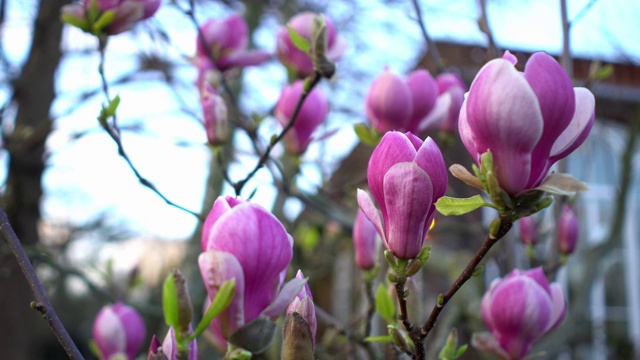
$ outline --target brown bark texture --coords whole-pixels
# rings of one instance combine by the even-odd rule
[[[12,106],[17,109],[13,132],[5,135],[4,142],[10,156],[6,190],[1,204],[22,243],[28,248],[39,242],[38,225],[40,218],[40,202],[42,194],[41,178],[45,167],[45,143],[51,129],[50,107],[55,96],[54,85],[54,77],[61,55],[62,24],[60,20],[60,8],[69,0],[48,0],[39,2],[38,11],[33,26],[33,38],[30,52],[19,76],[13,80]],[[33,298],[26,281],[19,269],[16,262],[3,242],[0,257],[0,325],[0,359],[34,359],[40,357],[38,346],[41,340],[38,335],[48,332],[51,339],[55,339],[38,313],[31,309],[29,305]]]

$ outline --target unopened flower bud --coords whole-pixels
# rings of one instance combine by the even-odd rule
[[[521,242],[525,245],[534,245],[538,243],[537,225],[536,220],[534,216],[527,216],[529,217],[524,217],[518,220],[518,222],[520,233],[520,238]]]
[[[577,244],[579,233],[579,225],[577,217],[569,205],[564,204],[558,224],[558,236],[557,240],[558,248],[562,254],[567,255],[573,253]]]
[[[208,143],[215,146],[223,144],[229,139],[229,126],[227,106],[223,98],[217,94],[213,88],[207,84],[203,84],[201,91],[201,101],[204,118],[204,124],[207,135]]]
[[[315,339],[317,328],[317,323],[313,298],[312,294],[307,283],[288,306],[286,312],[288,314],[294,312],[299,314],[305,321],[310,331],[312,338],[313,344],[315,347]],[[296,278],[301,279],[305,279],[305,278],[301,270],[298,270]]]
[[[119,302],[113,305],[104,306],[98,314],[93,325],[93,337],[102,358],[108,359],[114,356],[122,356],[127,359],[134,359],[141,347],[146,336],[146,329],[142,318],[134,308]]]

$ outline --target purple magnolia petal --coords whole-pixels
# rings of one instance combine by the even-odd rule
[[[289,266],[292,256],[292,249],[288,234],[277,218],[260,206],[249,203],[242,203],[222,215],[212,228],[210,235],[209,249],[231,253],[236,257],[241,265],[245,275],[245,291],[247,295],[245,302],[245,319],[247,323],[256,318],[262,310],[271,304],[280,280],[280,273]]]
[[[201,275],[208,295],[210,299],[214,299],[218,292],[220,287],[227,281],[231,279],[235,279],[235,291],[233,299],[228,308],[224,311],[213,321],[211,325],[215,332],[225,339],[229,337],[235,330],[245,324],[244,307],[245,284],[244,279],[244,273],[240,263],[233,255],[225,252],[211,250],[200,254],[198,259]]]
[[[175,335],[174,327],[170,327],[164,340],[162,346],[163,352],[169,360],[178,360],[178,350],[177,341]],[[196,339],[195,339],[189,343],[188,348],[188,353],[187,360],[197,360],[198,356]],[[193,330],[190,325],[190,330]]]
[[[523,275],[528,277],[534,280],[539,285],[551,296],[551,288],[546,276],[542,267],[536,267],[518,275]]]
[[[431,131],[437,129],[442,126],[443,122],[448,118],[450,110],[452,103],[452,99],[451,94],[447,92],[437,97],[435,104],[433,108],[429,114],[423,119],[421,121],[416,132],[420,134]]]
[[[448,170],[441,152],[439,148],[433,139],[428,137],[418,151],[415,161],[419,167],[423,169],[428,174],[433,188],[432,201],[433,205],[440,198],[445,195],[448,181]],[[426,236],[432,221],[437,211],[434,205],[430,207],[424,226],[423,231]]]
[[[428,213],[433,203],[432,199],[433,193],[432,185],[428,175],[414,162],[396,164],[384,175],[384,195],[385,205],[388,211],[385,225],[389,248],[395,256],[404,259],[414,259],[420,251],[424,242],[426,233],[424,231]]]
[[[285,143],[288,150],[296,154],[302,154],[306,149],[316,129],[323,123],[327,116],[329,111],[329,104],[323,92],[319,89],[314,89],[309,93],[300,110],[293,128],[285,137]],[[284,127],[288,125],[293,115],[304,90],[304,84],[302,80],[297,80],[291,85],[285,87],[282,91],[274,112],[276,118],[280,124]]]
[[[550,162],[555,163],[556,161],[565,157],[571,153],[584,142],[589,134],[594,123],[595,115],[595,99],[593,95],[588,89],[582,88],[574,88],[575,96],[576,109],[572,119],[568,126],[557,139],[553,145],[551,152]]]
[[[527,62],[525,67],[524,76],[534,92],[538,100],[544,124],[542,135],[533,152],[533,156],[530,185],[537,180],[545,169],[546,161],[549,156],[552,147],[556,140],[569,124],[575,112],[575,97],[571,80],[558,62],[549,55],[543,52],[539,52],[532,55]]]
[[[388,246],[384,230],[383,223],[380,212],[376,209],[371,198],[364,190],[358,189],[357,192],[357,198],[359,206],[362,212],[368,220],[369,220],[376,230],[385,244],[388,249]]]
[[[274,320],[287,309],[288,306],[298,294],[304,287],[307,281],[306,279],[294,278],[285,284],[280,292],[275,299],[261,314]]]
[[[435,80],[428,71],[421,69],[409,73],[406,81],[410,90],[413,107],[413,109],[405,130],[413,132],[418,129],[423,119],[431,112],[435,105],[438,94],[438,86]]]
[[[393,73],[388,68],[374,80],[369,89],[366,97],[365,108],[367,116],[371,123],[379,132],[384,134],[389,131],[396,130],[405,131],[413,112],[412,96],[411,90],[404,79]]]
[[[496,286],[500,283],[500,279],[494,279],[482,299],[481,304],[481,316],[485,324],[489,331],[494,332],[495,326],[492,315],[491,310],[491,305],[493,302],[493,296]]]
[[[464,145],[467,150],[472,156],[474,161],[479,165],[480,160],[479,155],[480,155],[476,149],[476,142],[474,134],[469,125],[466,109],[467,99],[465,99],[462,105],[460,110],[460,114],[458,124],[458,130],[462,141]]]
[[[376,227],[369,221],[363,211],[359,210],[356,216],[353,228],[353,236],[355,259],[356,265],[361,269],[370,269],[375,266],[379,249],[379,244]]]
[[[265,51],[253,50],[255,51],[245,51],[243,50],[230,53],[226,56],[221,57],[218,61],[217,64],[220,70],[223,71],[233,68],[238,67],[242,67],[259,65],[271,59],[273,55]]]
[[[548,327],[545,332],[552,330],[560,324],[564,318],[566,314],[566,310],[567,306],[563,291],[559,284],[554,283],[550,285],[551,292],[552,306],[552,311],[551,320]]]
[[[517,57],[510,52],[511,51],[506,50],[502,57],[502,59],[509,61],[511,64],[515,66],[517,63]]]
[[[128,1],[121,4],[114,9],[114,18],[107,28],[107,34],[113,35],[121,33],[132,29],[136,22],[142,19],[144,14],[144,5],[140,3],[132,1]]]
[[[211,210],[207,216],[203,225],[202,232],[201,245],[202,251],[208,251],[208,244],[210,240],[210,235],[211,229],[215,223],[216,223],[220,216],[230,210],[232,206],[237,205],[236,200],[228,195],[224,197],[218,197],[215,202]]]
[[[417,152],[415,145],[411,140],[416,141],[417,138],[414,139],[402,133],[393,131],[385,134],[379,144],[374,150],[370,158],[368,166],[367,175],[369,186],[373,196],[380,207],[383,217],[386,218],[386,206],[384,203],[383,179],[388,170],[394,165],[400,162],[413,162]],[[418,140],[422,146],[422,141]]]
[[[108,358],[113,355],[119,353],[124,353],[127,345],[126,332],[124,327],[120,319],[110,306],[108,307],[104,307],[97,316],[93,326],[93,338],[101,354],[104,358]]]
[[[496,333],[494,333],[502,346],[513,358],[519,359],[526,355],[530,352],[531,342],[541,337],[547,328],[551,319],[552,305],[550,295],[534,280],[527,276],[520,276],[505,279],[498,285],[493,293],[493,300],[490,306],[490,311]]]
[[[543,121],[537,98],[528,83],[515,69],[510,62],[500,59],[496,59],[491,61],[482,68],[471,87],[466,103],[465,122],[473,133],[475,149],[479,155],[490,149],[494,156],[494,164],[500,184],[509,194],[516,194],[525,189],[530,176],[531,153],[540,139],[543,129]]]

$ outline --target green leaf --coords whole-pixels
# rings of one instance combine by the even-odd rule
[[[290,38],[294,46],[305,53],[308,54],[310,53],[310,42],[296,31],[294,28],[288,25],[287,26],[289,33]]]
[[[98,5],[97,0],[91,0],[89,7],[87,10],[87,17],[90,24],[93,24],[97,20],[100,13],[100,9]]]
[[[460,357],[466,352],[468,348],[468,344],[465,344],[461,346],[457,349],[457,351],[455,355],[455,359],[459,358]]]
[[[68,24],[78,28],[84,31],[88,31],[89,29],[89,25],[86,19],[85,18],[81,18],[69,13],[62,13],[61,16],[61,21]]]
[[[480,195],[476,195],[469,198],[457,198],[445,196],[441,197],[435,204],[437,211],[446,216],[455,215],[460,215],[468,213],[480,207],[486,206],[494,208],[496,207],[484,201]]]
[[[378,287],[376,294],[376,300],[375,307],[376,305],[376,310],[387,323],[393,323],[395,315],[395,308],[393,300],[386,287],[382,283]]]
[[[367,337],[363,339],[365,342],[384,343],[391,343],[392,341],[391,336],[387,335],[383,335],[385,336],[373,336]]]
[[[115,116],[117,108],[119,105],[121,99],[120,99],[119,95],[116,95],[109,103],[107,107],[106,108],[107,115],[111,116]]]
[[[606,64],[598,69],[595,74],[594,77],[595,80],[600,81],[608,79],[609,77],[613,75],[614,69],[613,65],[611,64]]]
[[[115,17],[115,12],[112,10],[107,10],[99,16],[99,17],[93,24],[92,28],[92,32],[97,35],[98,34],[105,28],[110,25],[113,21]]]
[[[222,284],[218,291],[218,292],[200,322],[197,326],[193,335],[191,335],[189,341],[199,336],[209,325],[213,319],[214,319],[229,306],[233,299],[235,292],[235,279],[231,279]]]
[[[179,317],[178,298],[177,291],[173,275],[173,272],[170,272],[165,281],[163,285],[162,299],[163,305],[163,312],[166,324],[171,327],[178,328],[179,324]]]
[[[354,130],[360,141],[368,145],[372,146],[376,146],[380,142],[381,138],[375,129],[367,127],[367,125],[363,123],[359,123],[354,125]]]

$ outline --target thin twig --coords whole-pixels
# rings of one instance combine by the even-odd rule
[[[112,124],[105,123],[101,125],[116,144],[118,149],[118,154],[123,158],[138,180],[140,184],[148,188],[156,194],[169,205],[186,212],[192,215],[201,221],[205,221],[202,215],[186,208],[170,200],[163,194],[162,194],[152,182],[144,177],[142,175],[136,168],[126,152],[122,142],[120,130],[117,124],[117,118],[115,114],[112,117]],[[109,94],[108,82],[105,75],[105,52],[107,41],[105,37],[99,37],[99,46],[100,58],[99,71],[102,83],[102,88],[107,100],[107,104],[111,102]]]
[[[442,297],[440,303],[436,303],[428,319],[420,330],[421,339],[425,339],[433,328],[441,311],[448,302],[467,281],[473,276],[473,272],[492,247],[494,245],[503,237],[506,235],[513,225],[513,221],[508,217],[501,217],[501,224],[495,236],[489,235],[481,247],[476,253],[472,259],[457,279]]]
[[[242,189],[247,182],[256,174],[258,170],[264,166],[269,159],[270,154],[273,149],[285,136],[294,126],[304,102],[307,97],[322,78],[318,72],[314,72],[310,79],[308,84],[301,95],[291,118],[287,124],[279,134],[270,142],[254,168],[249,172],[245,178],[235,183],[234,188],[236,195],[240,195]]]
[[[364,336],[367,337],[371,335],[371,328],[373,315],[375,314],[375,299],[373,293],[373,280],[369,281],[365,281],[365,287],[367,302],[367,311],[365,321],[365,327]]]
[[[410,355],[412,359],[416,359],[423,360],[425,357],[425,352],[423,339],[419,331],[416,330],[411,322],[408,318],[407,305],[406,300],[404,295],[405,291],[404,287],[406,283],[406,279],[398,279],[394,285],[400,309],[399,319],[406,330],[415,346],[415,353],[411,354]]]
[[[430,55],[436,66],[439,72],[443,72],[444,65],[442,59],[435,43],[430,36],[427,31],[426,26],[424,20],[422,16],[422,11],[419,4],[419,0],[413,0],[413,5],[416,12],[418,23],[423,37],[427,46],[426,52]]]
[[[4,211],[0,208],[0,232],[8,243],[22,271],[30,286],[36,301],[32,302],[32,307],[40,312],[71,360],[77,360],[84,359],[57,315],[41,283],[38,278],[32,265],[20,241],[12,228],[7,216]]]

